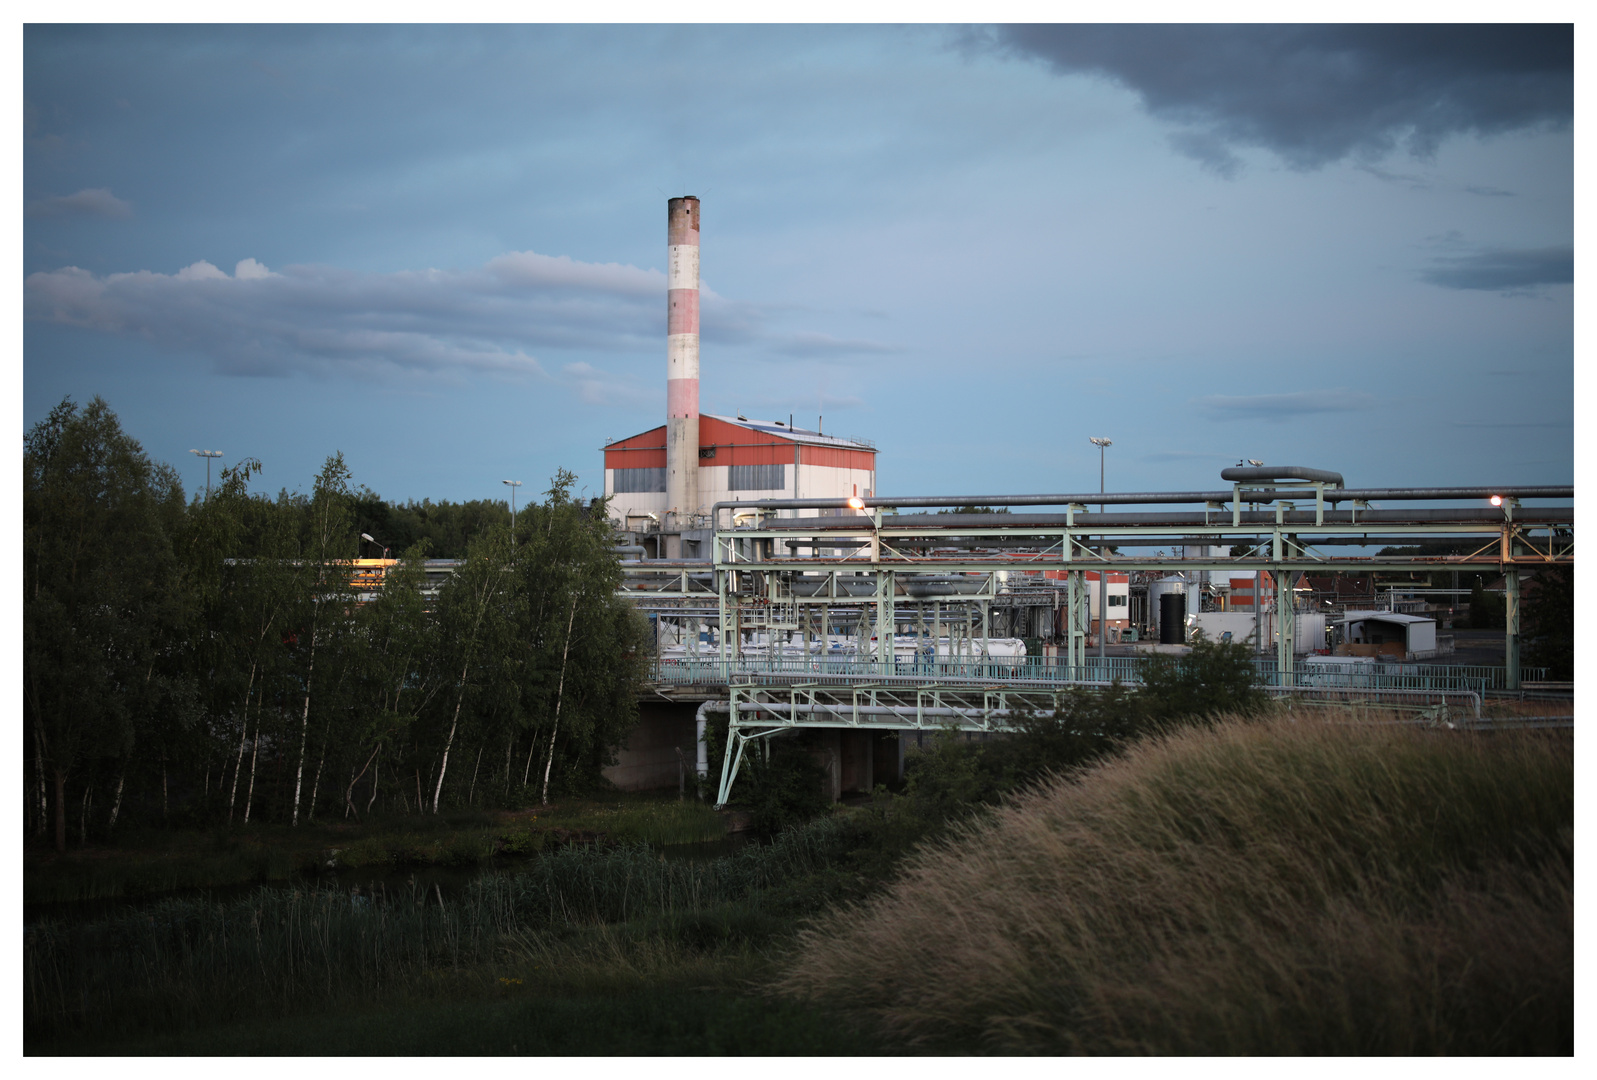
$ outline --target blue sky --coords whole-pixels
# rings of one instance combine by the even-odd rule
[[[30,427],[64,396],[105,398],[149,452],[203,487],[202,447],[262,460],[264,488],[306,489],[326,455],[342,450],[357,479],[391,500],[502,498],[507,477],[536,492],[559,466],[600,490],[602,443],[663,423],[665,201],[683,193],[703,199],[702,410],[796,421],[877,442],[883,495],[1096,491],[1099,461],[1088,435],[1107,435],[1110,490],[1210,489],[1239,458],[1337,469],[1355,486],[1572,482],[1574,405],[1572,35],[1566,28],[669,26],[424,27],[32,26],[24,30],[23,424]]]

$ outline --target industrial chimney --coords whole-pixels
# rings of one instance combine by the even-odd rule
[[[668,289],[666,486],[668,510],[676,515],[676,528],[689,527],[689,516],[699,512],[698,462],[699,452],[699,263],[700,209],[698,197],[687,196],[669,199],[667,278]]]

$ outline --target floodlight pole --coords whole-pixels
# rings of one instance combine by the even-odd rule
[[[522,486],[522,482],[518,480],[502,480],[501,482],[511,488],[512,516],[512,542],[514,539],[515,523],[516,515],[516,489]]]
[[[206,494],[208,500],[211,490],[211,459],[215,458],[219,458],[223,456],[223,452],[218,451],[191,449],[190,453],[205,458],[207,463],[207,481]]]
[[[1100,666],[1106,663],[1107,625],[1107,545],[1102,545],[1102,552],[1106,562],[1099,568],[1099,648]],[[1104,461],[1106,448],[1112,444],[1112,440],[1106,437],[1089,437],[1089,441],[1100,449],[1100,495],[1105,493],[1105,470]],[[1106,504],[1100,503],[1100,513],[1106,512]]]

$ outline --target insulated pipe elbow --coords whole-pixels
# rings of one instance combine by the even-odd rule
[[[1342,474],[1333,471],[1296,466],[1266,466],[1262,467],[1230,467],[1222,470],[1221,477],[1227,481],[1248,483],[1255,482],[1269,482],[1277,480],[1296,480],[1328,483],[1340,487],[1345,486]]]
[[[707,701],[700,704],[696,712],[696,742],[697,748],[696,773],[701,781],[708,777],[708,751],[705,737],[707,712],[730,712],[730,701]]]

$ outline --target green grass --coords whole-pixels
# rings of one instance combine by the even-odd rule
[[[913,858],[886,891],[817,918],[775,985],[792,998],[872,1016],[882,1032],[926,1049],[977,1047],[997,1053],[1314,1054],[1569,1054],[1573,1048],[1573,747],[1569,738],[1525,733],[1475,735],[1388,724],[1276,719],[1185,731],[1135,745],[1124,755],[1033,790]]]

